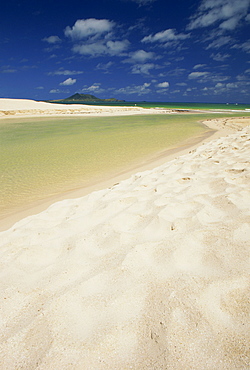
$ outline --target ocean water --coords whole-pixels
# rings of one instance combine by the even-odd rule
[[[3,218],[35,202],[69,191],[85,187],[101,180],[109,178],[134,167],[161,154],[166,149],[178,145],[186,139],[206,132],[206,128],[198,122],[210,117],[208,114],[180,114],[175,115],[156,115],[112,117],[52,118],[0,119],[0,218]]]
[[[250,104],[226,103],[191,103],[169,102],[156,102],[136,101],[126,102],[128,101],[122,102],[86,102],[82,101],[77,102],[67,102],[67,104],[82,104],[97,105],[120,106],[135,106],[147,108],[156,108],[154,107],[173,109],[190,109],[213,110],[250,110]]]

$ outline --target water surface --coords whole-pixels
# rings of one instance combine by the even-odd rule
[[[155,115],[108,117],[39,118],[13,119],[0,119],[0,219],[37,200],[45,199],[60,193],[87,186],[108,176],[112,176],[160,153],[170,147],[178,145],[186,139],[203,133],[207,130],[197,121],[208,117],[201,115],[187,115]]]

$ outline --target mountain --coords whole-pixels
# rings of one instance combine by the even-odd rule
[[[96,97],[96,96],[89,94],[85,94],[75,93],[75,94],[67,98],[59,100],[53,100],[53,102],[62,103],[81,102],[124,102],[124,100],[119,100],[114,98],[106,99],[101,99]],[[52,102],[51,100],[50,102]]]

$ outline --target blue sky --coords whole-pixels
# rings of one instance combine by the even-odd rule
[[[101,98],[113,97],[130,101],[215,102],[250,103],[250,0],[174,0],[74,0],[73,2],[52,0],[9,0],[1,4],[0,23],[0,98],[24,98],[41,100],[66,98],[76,92],[93,94]]]

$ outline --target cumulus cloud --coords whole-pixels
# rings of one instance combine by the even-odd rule
[[[230,94],[232,90],[236,90],[236,89],[241,93],[246,93],[246,91],[242,90],[242,86],[241,82],[238,82],[224,83],[219,82],[214,85],[216,86],[209,87],[205,87],[200,91],[205,95],[215,95]],[[243,86],[246,87],[246,86],[245,82]]]
[[[220,82],[228,80],[231,77],[220,74],[208,72],[192,72],[188,75],[188,79],[196,81],[195,80],[200,83],[211,82]]]
[[[172,42],[181,41],[186,39],[190,37],[190,34],[184,34],[182,33],[178,34],[175,29],[168,29],[157,33],[153,35],[152,34],[143,38],[141,41],[147,43],[151,43],[158,42],[163,43],[168,42]]]
[[[190,22],[187,28],[189,30],[217,25],[221,30],[227,31],[234,30],[244,18],[246,18],[248,10],[250,4],[250,0],[203,0],[195,15],[194,14],[191,18]]]
[[[81,92],[94,93],[100,93],[104,91],[105,90],[101,88],[101,83],[94,83],[90,86],[85,85],[82,89]]]
[[[76,79],[69,78],[64,81],[60,83],[61,84],[59,85],[68,86],[72,85],[76,83]]]
[[[155,53],[151,52],[147,52],[143,50],[137,50],[137,51],[129,53],[129,58],[124,60],[125,63],[143,63],[151,59],[154,59],[155,57]]]
[[[48,36],[50,37],[43,38],[42,41],[48,42],[50,44],[56,44],[61,42],[62,40],[57,36]]]
[[[129,42],[128,40],[118,41],[111,41],[111,40],[107,42],[106,45],[108,53],[108,54],[113,55],[118,55],[125,51],[128,47],[129,46]]]
[[[66,28],[64,32],[66,36],[71,38],[74,40],[79,40],[84,39],[91,36],[99,36],[102,34],[107,33],[111,31],[115,25],[116,24],[112,21],[105,19],[100,19],[91,18],[87,19],[81,19],[77,20],[72,28],[68,26]]]
[[[156,68],[156,65],[152,63],[147,63],[143,64],[137,64],[132,67],[132,74],[142,74],[149,75],[150,73],[149,71],[152,69]]]
[[[87,55],[95,57],[95,56],[104,55],[109,55],[113,56],[122,54],[128,47],[129,46],[129,42],[128,40],[118,41],[110,41],[101,40],[94,42],[90,43],[78,44],[74,45],[72,50],[76,53],[78,53],[82,55]]]
[[[115,93],[118,94],[133,95],[131,94],[143,95],[147,94],[151,92],[151,89],[149,89],[150,83],[145,83],[142,85],[135,85],[129,86],[115,90]]]
[[[74,43],[72,50],[75,53],[88,56],[95,57],[102,55],[108,55],[113,56],[124,55],[124,51],[128,48],[129,44],[130,44],[128,40],[116,40],[114,34],[115,22],[111,21],[107,19],[100,19],[91,18],[87,19],[80,19],[76,21],[73,27],[66,27],[64,32],[66,36],[70,38]]]
[[[169,82],[163,82],[158,84],[157,83],[157,87],[162,88],[168,88],[169,86]]]

